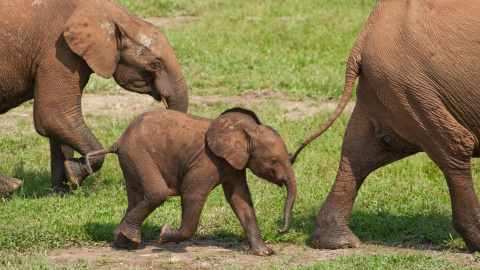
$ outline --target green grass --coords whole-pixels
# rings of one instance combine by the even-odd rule
[[[197,1],[125,1],[118,1],[132,10],[136,14],[143,17],[156,15],[171,16],[182,14],[193,14],[201,17],[196,23],[164,31],[173,46],[181,64],[189,88],[196,94],[210,94],[213,87],[225,95],[238,94],[247,89],[273,89],[291,93],[292,98],[301,99],[307,98],[336,99],[342,94],[345,68],[351,46],[364,24],[375,2],[371,0],[302,1],[296,0],[277,1],[273,0],[259,1],[215,1],[211,0]]]
[[[73,238],[80,239],[84,245],[110,245],[113,240],[113,233],[123,216],[127,206],[125,186],[116,156],[108,155],[101,171],[88,178],[82,188],[67,196],[46,196],[50,186],[48,141],[32,132],[23,135],[24,128],[20,125],[10,131],[10,135],[2,135],[0,172],[25,180],[24,186],[9,199],[0,204],[0,249],[20,252],[39,252],[57,248],[74,246]],[[451,226],[451,213],[447,187],[440,171],[423,153],[381,168],[368,177],[359,194],[351,218],[351,229],[363,241],[388,246],[415,246],[421,244],[431,244],[442,249],[465,249],[464,243]],[[281,242],[312,246],[310,237],[315,225],[315,216],[326,197],[335,177],[344,129],[348,120],[348,115],[342,115],[336,124],[302,153],[294,166],[298,185],[298,196],[294,210],[290,232],[278,236],[276,229],[282,227],[282,211],[286,191],[256,177],[249,173],[249,185],[263,235],[267,243]],[[201,238],[211,238],[245,242],[245,237],[242,228],[225,199],[219,186],[211,194],[205,206],[196,236]],[[298,146],[302,139],[328,117],[328,113],[319,114],[314,117],[290,122],[279,116],[277,106],[254,108],[262,121],[272,126],[281,134],[290,150]],[[142,240],[157,239],[162,226],[166,223],[176,227],[180,225],[180,202],[178,197],[173,197],[152,213],[142,226]],[[86,120],[95,123],[107,122],[91,128],[105,146],[112,144],[124,131],[131,119],[115,122],[107,117],[95,117]],[[222,103],[214,107],[190,106],[191,113],[211,118],[232,105]],[[392,255],[383,255],[385,261],[396,260]],[[426,257],[424,263],[435,263]],[[474,178],[478,180],[478,172],[474,170]]]
[[[343,91],[344,71],[350,49],[374,4],[375,0],[299,1],[208,1],[134,1],[118,1],[140,16],[173,16],[192,13],[200,18],[196,23],[166,30],[165,34],[174,47],[192,94],[203,95],[217,94],[234,95],[250,89],[271,89],[288,93],[293,98],[337,99]],[[111,245],[114,231],[122,218],[127,206],[125,186],[116,156],[108,155],[101,171],[88,178],[82,187],[68,196],[47,196],[50,185],[50,164],[48,140],[27,129],[32,120],[22,120],[16,126],[0,134],[0,171],[7,175],[25,180],[23,187],[7,200],[0,200],[0,250],[8,252],[0,252],[0,268],[7,266],[28,269],[53,269],[62,267],[45,262],[41,255],[53,249],[75,246],[71,239],[79,239],[83,245]],[[447,185],[439,169],[423,154],[418,154],[380,169],[370,175],[360,190],[351,218],[351,229],[365,243],[402,247],[430,244],[444,250],[459,249],[465,252],[465,244],[451,226],[451,211]],[[337,171],[342,139],[349,115],[344,113],[328,131],[303,151],[294,165],[298,186],[298,195],[293,214],[290,232],[280,236],[275,231],[283,225],[282,213],[286,191],[249,174],[249,184],[260,226],[266,243],[294,243],[306,246],[313,246],[310,238],[315,226],[315,216],[329,192]],[[371,268],[459,268],[455,264],[417,253],[409,254],[381,254],[352,255],[323,261],[311,267],[320,269]],[[196,237],[245,242],[244,233],[219,187],[212,192],[203,211]],[[263,122],[275,128],[283,137],[290,151],[294,150],[328,118],[328,111],[306,119],[288,120],[279,113],[283,109],[271,104],[253,108]],[[142,240],[156,239],[164,223],[179,227],[181,214],[179,198],[171,198],[152,213],[142,226]],[[122,133],[132,118],[117,122],[108,117],[87,117],[86,121],[104,146],[110,146]],[[214,118],[233,104],[221,103],[210,106],[191,105],[189,112],[203,117]],[[90,93],[118,92],[115,82],[93,76],[86,91]],[[479,179],[480,173],[478,161],[474,161],[473,179]],[[85,262],[79,261],[75,268],[89,267]],[[479,191],[479,182],[475,180],[475,186]]]
[[[364,255],[350,255],[331,260],[327,260],[324,262],[319,262],[307,267],[300,267],[296,269],[326,269],[330,270],[341,269],[386,269],[384,270],[393,269],[465,269],[458,265],[427,255],[397,253],[391,254],[380,254],[382,253],[368,256]]]

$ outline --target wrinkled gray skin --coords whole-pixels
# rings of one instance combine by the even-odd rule
[[[72,159],[74,151],[83,155],[103,147],[87,127],[82,116],[81,99],[83,89],[88,81],[90,74],[94,72],[105,78],[114,77],[118,84],[129,90],[150,95],[157,100],[164,100],[173,109],[186,112],[188,105],[188,93],[184,79],[174,52],[163,34],[155,26],[136,17],[123,7],[109,0],[2,0],[0,4],[0,73],[0,113],[4,113],[30,99],[34,99],[34,121],[36,132],[50,139],[52,186],[53,191],[65,191],[69,190],[68,181],[75,188],[88,175],[83,159]],[[22,185],[21,180],[8,177],[0,173],[0,196],[7,197]],[[96,171],[103,165],[103,156],[98,156],[91,161]]]
[[[269,255],[274,252],[265,245],[256,218],[246,178],[246,168],[250,169],[254,174],[281,187],[285,184],[287,188],[287,195],[284,211],[284,227],[277,232],[283,233],[288,230],[291,213],[296,195],[296,181],[285,145],[279,134],[271,128],[261,124],[256,115],[251,111],[239,108],[235,108],[226,111],[215,120],[201,118],[179,112],[163,110],[156,110],[144,113],[132,122],[118,141],[108,149],[93,152],[87,155],[87,159],[91,156],[113,152],[117,154],[126,183],[128,206],[125,216],[115,232],[114,246],[124,248],[137,248],[141,240],[140,228],[142,223],[153,210],[165,202],[169,196],[181,196],[182,222],[178,230],[165,224],[159,236],[159,243],[178,242],[188,240],[195,233],[204,204],[211,191],[218,185],[222,185],[227,200],[240,221],[252,252],[258,255]]]
[[[347,66],[345,90],[340,105],[327,122],[303,144],[296,154],[309,142],[326,130],[344,108],[352,92],[355,80],[358,75],[357,101],[345,134],[337,177],[327,198],[317,216],[313,242],[320,248],[360,247],[360,241],[348,227],[350,215],[358,191],[367,175],[378,168],[421,151],[425,152],[441,169],[446,179],[450,193],[454,228],[460,234],[471,251],[480,251],[480,207],[472,181],[471,158],[480,156],[479,142],[480,130],[480,15],[480,5],[479,1],[413,0],[380,0],[375,7],[352,49]]]

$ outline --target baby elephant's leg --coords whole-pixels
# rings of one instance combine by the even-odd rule
[[[245,176],[235,182],[222,184],[226,198],[240,222],[244,230],[247,240],[249,244],[249,248],[254,254],[263,256],[264,255],[273,255],[274,251],[265,244],[260,230],[258,224],[253,205]]]
[[[141,225],[151,212],[166,201],[168,197],[168,188],[165,181],[162,176],[158,171],[151,170],[142,170],[141,166],[132,166],[130,163],[130,167],[123,166],[128,198],[128,208],[125,215],[120,224],[115,231],[114,242],[115,247],[131,249],[136,249],[141,241],[141,234],[140,229]],[[148,166],[147,163],[143,164]]]
[[[202,210],[206,200],[209,194],[210,189],[202,194],[190,194],[182,195],[181,203],[182,207],[182,218],[181,225],[179,230],[173,228],[167,224],[164,225],[160,234],[158,243],[163,244],[171,242],[175,242],[178,243],[190,239],[196,231],[198,226]]]

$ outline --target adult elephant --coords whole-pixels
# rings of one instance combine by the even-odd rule
[[[113,77],[120,86],[129,90],[150,95],[157,100],[163,100],[168,108],[186,112],[188,105],[188,93],[181,69],[172,48],[162,33],[155,26],[136,17],[126,9],[113,1],[106,0],[2,0],[0,8],[0,90],[0,113],[4,113],[30,99],[34,98],[34,123],[36,131],[41,135],[48,137],[50,142],[52,190],[65,191],[69,189],[69,182],[74,188],[88,175],[83,158],[73,159],[74,150],[83,155],[89,152],[104,148],[87,127],[82,116],[81,99],[83,89],[93,72],[105,78]],[[2,197],[8,196],[22,185],[23,181],[0,174],[0,192]],[[93,169],[97,170],[103,165],[103,155],[91,160]]]
[[[316,219],[316,227],[313,233],[313,242],[320,248],[360,247],[360,241],[348,227],[350,215],[358,191],[367,175],[378,168],[416,153],[423,151],[439,166],[445,176],[450,192],[454,228],[461,235],[469,249],[473,251],[480,251],[480,207],[472,181],[471,158],[480,156],[479,138],[480,134],[480,16],[480,2],[472,0],[451,1],[445,0],[379,0],[354,45],[347,64],[345,90],[339,106],[323,126],[308,139],[304,143],[293,157],[292,162],[305,145],[325,131],[345,107],[358,76],[357,101],[345,133],[338,173],[332,188]]]

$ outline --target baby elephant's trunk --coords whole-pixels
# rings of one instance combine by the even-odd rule
[[[288,231],[290,223],[291,215],[293,207],[296,197],[297,189],[296,180],[292,169],[289,174],[288,179],[285,183],[287,190],[287,197],[285,202],[284,211],[284,225],[282,229],[278,229],[277,231],[280,235]]]
[[[89,160],[91,156],[103,154],[114,153],[118,150],[118,144],[116,141],[113,145],[108,148],[103,149],[88,153],[85,157],[86,165],[86,169],[87,171],[90,175],[93,174],[93,171]]]

